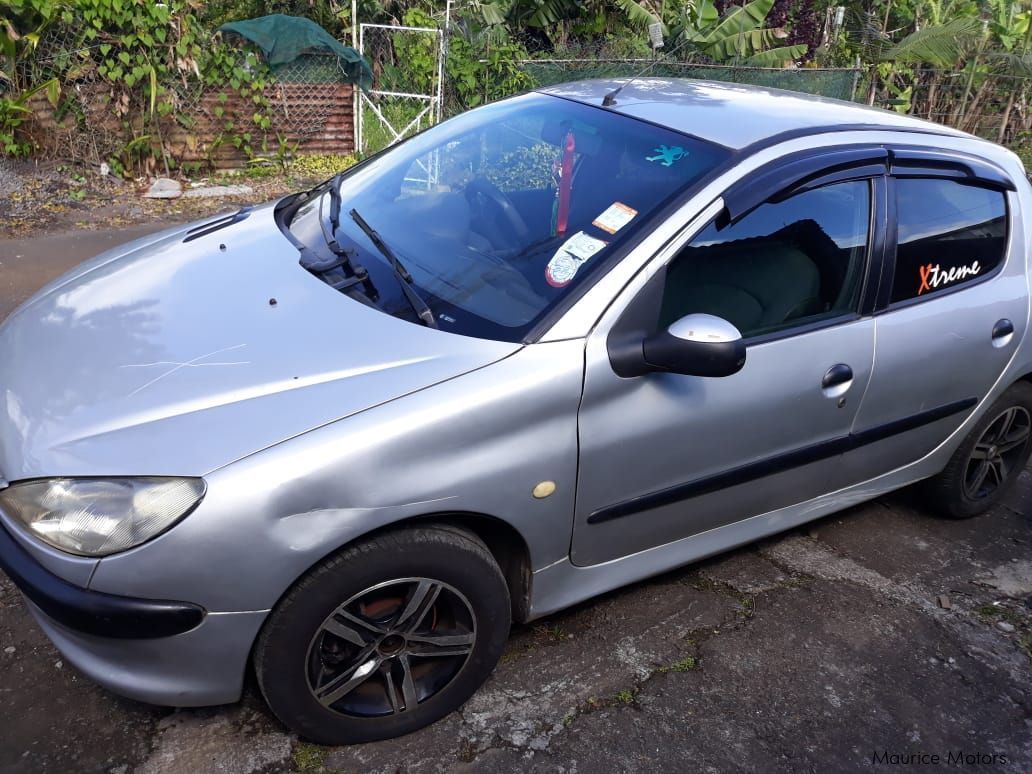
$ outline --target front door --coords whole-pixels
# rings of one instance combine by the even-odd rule
[[[809,499],[836,488],[840,479],[837,463],[871,373],[874,351],[874,321],[859,314],[871,249],[872,203],[881,178],[837,182],[764,203],[731,225],[710,224],[694,237],[655,278],[663,287],[643,290],[628,306],[652,304],[657,330],[690,313],[709,313],[731,321],[747,341],[745,368],[730,377],[706,378],[659,372],[625,379],[613,372],[607,349],[608,332],[603,324],[588,338],[584,392],[579,418],[580,461],[572,558],[579,566],[596,564]]]

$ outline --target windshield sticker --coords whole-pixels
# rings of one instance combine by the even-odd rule
[[[917,296],[969,277],[978,275],[981,271],[980,263],[976,260],[970,265],[951,268],[947,271],[942,269],[939,264],[926,264],[919,267],[919,277],[920,281]]]
[[[549,285],[559,288],[563,287],[571,282],[582,265],[608,244],[580,231],[571,237],[561,246],[550,260],[545,269],[545,278]]]
[[[596,218],[591,224],[596,227],[611,234],[614,234],[626,225],[637,214],[636,210],[620,202],[615,202]]]
[[[655,155],[646,157],[646,161],[657,162],[666,167],[670,167],[676,162],[686,157],[688,153],[682,146],[668,146],[664,144],[652,150]]]

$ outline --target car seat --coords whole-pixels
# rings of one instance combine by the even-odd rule
[[[768,237],[686,249],[668,270],[660,319],[661,327],[665,328],[681,317],[693,313],[711,314],[729,321],[745,335],[776,327],[788,321],[824,311],[820,295],[820,274],[814,261],[790,242],[772,241]]]

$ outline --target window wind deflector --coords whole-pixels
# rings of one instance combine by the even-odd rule
[[[782,193],[786,195],[827,183],[882,174],[886,171],[888,162],[888,151],[880,146],[859,146],[833,149],[825,152],[805,152],[788,156],[747,175],[728,190],[723,197],[726,208],[726,224],[733,223],[760,204]]]
[[[200,225],[188,231],[186,236],[181,242],[186,243],[210,234],[226,227],[245,220],[251,213],[251,206],[245,206],[235,212],[217,219]]]
[[[892,149],[890,156],[890,173],[896,177],[942,177],[1007,191],[1017,191],[1016,186],[1004,170],[985,160],[954,151],[929,151],[918,149]]]

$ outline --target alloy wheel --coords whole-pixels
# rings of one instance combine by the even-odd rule
[[[343,714],[361,717],[376,717],[408,712],[449,685],[467,662],[476,642],[476,619],[469,601],[451,585],[427,578],[402,578],[378,584],[350,597],[326,618],[309,644],[306,663],[309,691],[323,706]]]
[[[1017,463],[1023,458],[1023,453],[1032,436],[1032,419],[1024,406],[1013,406],[1004,411],[989,424],[970,455],[965,473],[965,494],[969,499],[978,500],[989,496],[1005,482]]]

